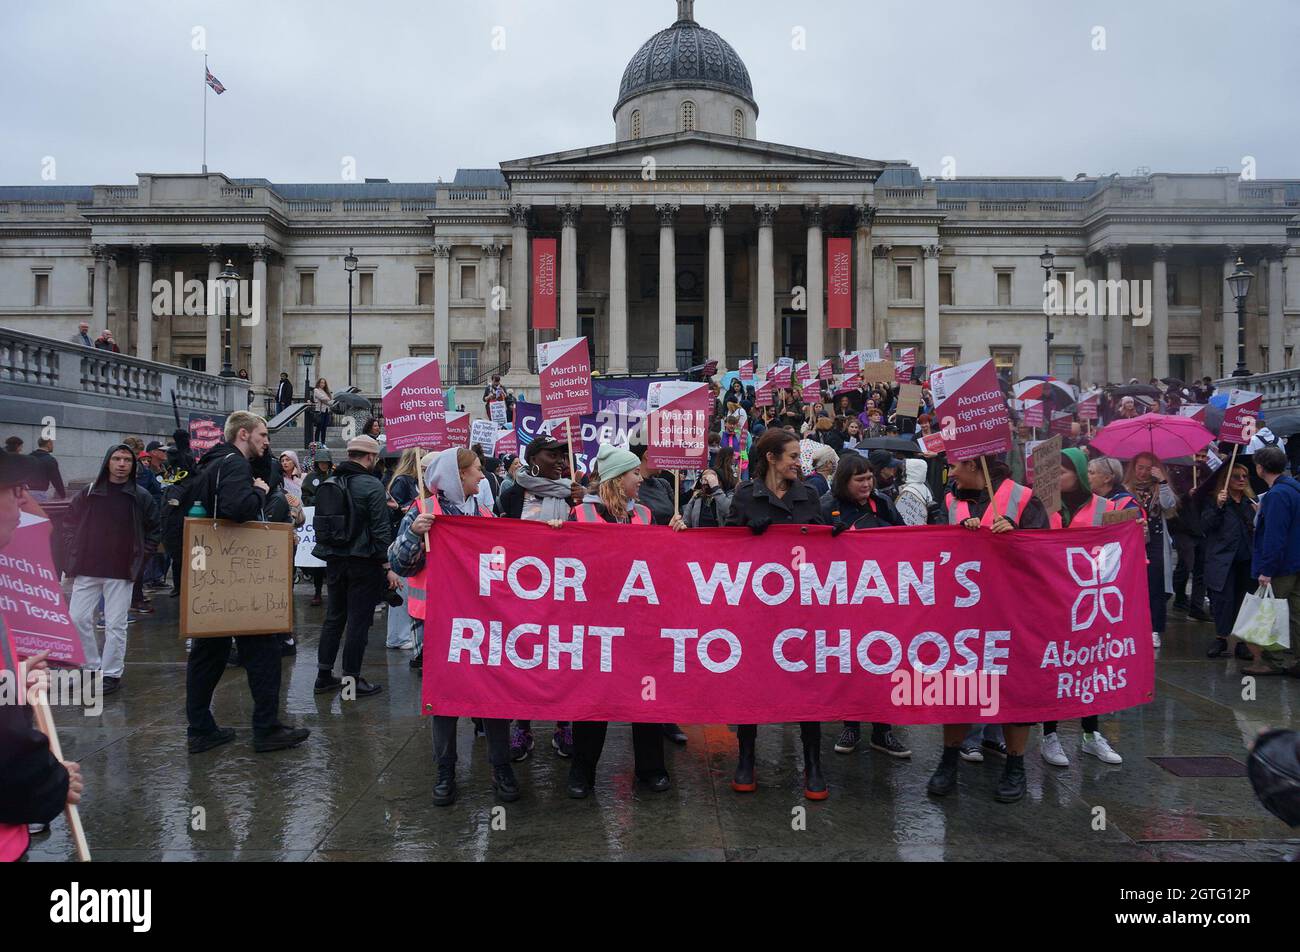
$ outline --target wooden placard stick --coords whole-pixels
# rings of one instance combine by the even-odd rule
[[[45,691],[42,689],[32,705],[38,728],[47,736],[51,752],[56,759],[62,762],[64,758],[54,722]],[[67,804],[64,812],[72,832],[79,862],[90,862],[91,858],[84,830],[77,805]]]
[[[418,504],[417,508],[420,513],[426,512],[424,502],[426,495],[426,488],[424,480],[424,472],[423,461],[424,451],[420,447],[420,460],[417,464],[417,472],[416,476],[417,480],[418,494],[417,500]],[[426,532],[423,539],[425,552],[427,553],[431,552],[430,532]]]
[[[993,521],[997,521],[998,515],[991,478],[987,464],[987,457],[981,455],[980,460],[986,488],[989,498],[989,505],[993,513]]]
[[[676,469],[673,470],[674,488],[674,519],[680,514],[679,510],[680,500],[680,471]]]

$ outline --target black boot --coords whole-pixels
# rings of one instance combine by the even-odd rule
[[[1003,774],[994,797],[998,802],[1009,803],[1018,801],[1024,797],[1026,790],[1026,778],[1024,770],[1023,755],[1014,755],[1008,754]]]
[[[805,795],[806,799],[818,801],[827,799],[829,795],[829,788],[823,776],[820,761],[820,749],[818,745],[805,743],[804,748],[805,774]]]
[[[567,785],[567,792],[569,797],[575,799],[585,799],[590,795],[593,784],[584,767],[576,761],[571,764],[568,776]]]
[[[1222,657],[1228,653],[1228,643],[1226,638],[1216,638],[1207,651],[1207,657],[1213,659]]]
[[[736,769],[731,785],[733,790],[737,792],[752,792],[756,790],[755,769],[755,755],[756,737],[746,737],[742,736],[738,738],[739,744],[739,751]]]
[[[520,794],[512,767],[509,763],[493,766],[492,771],[492,787],[497,798],[504,802],[513,802],[519,799]]]
[[[929,780],[927,786],[927,793],[933,796],[946,796],[952,793],[957,787],[957,774],[960,748],[956,746],[949,747],[945,746],[942,754],[941,761]]]
[[[455,778],[455,767],[439,765],[436,783],[434,789],[434,806],[451,806],[457,798],[457,788]]]

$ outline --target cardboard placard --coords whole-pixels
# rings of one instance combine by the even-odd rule
[[[318,558],[312,553],[316,543],[314,524],[314,506],[303,507],[304,525],[294,528],[295,542],[294,567],[307,568],[322,568],[326,566],[325,561]]]
[[[896,383],[894,364],[890,361],[871,361],[863,364],[860,375],[862,380],[866,383]]]
[[[923,387],[917,384],[901,384],[896,406],[896,415],[904,417],[917,417],[919,413]]]
[[[192,638],[282,633],[293,631],[292,566],[295,544],[293,526],[284,523],[244,522],[206,518],[185,518],[183,532],[180,627],[180,638]]]
[[[1061,503],[1060,480],[1062,439],[1058,434],[1040,442],[1033,448],[1031,455],[1033,466],[1033,493],[1042,503],[1048,514],[1059,511]]]
[[[1140,509],[1136,507],[1130,507],[1125,509],[1106,512],[1102,514],[1102,525],[1110,525],[1139,520],[1142,514]]]

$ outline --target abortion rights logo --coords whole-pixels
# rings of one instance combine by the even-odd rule
[[[1082,590],[1072,606],[1071,631],[1086,630],[1092,626],[1099,612],[1111,623],[1119,623],[1123,618],[1123,594],[1116,582],[1122,559],[1122,549],[1118,542],[1088,549],[1073,547],[1066,549],[1067,565],[1071,575]]]

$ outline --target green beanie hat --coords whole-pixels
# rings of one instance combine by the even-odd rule
[[[1062,457],[1072,465],[1078,476],[1081,489],[1088,489],[1090,485],[1088,474],[1088,460],[1084,451],[1077,448],[1068,448],[1062,451]]]
[[[627,450],[616,447],[611,444],[606,443],[600,445],[596,460],[596,468],[598,479],[602,482],[616,478],[639,467],[641,463],[640,459],[634,454]]]

